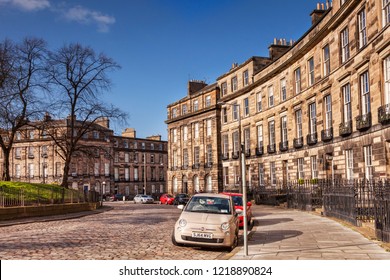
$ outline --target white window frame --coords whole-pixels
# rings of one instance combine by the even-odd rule
[[[264,165],[263,163],[259,163],[258,165],[259,181],[259,185],[262,186],[265,184],[264,175]]]
[[[348,180],[352,180],[353,178],[353,151],[352,149],[349,149],[345,150],[345,157],[346,175],[346,179]]]
[[[327,130],[331,128],[332,128],[332,105],[331,96],[330,94],[324,97],[325,115],[325,124],[324,128]]]
[[[347,123],[351,121],[352,119],[352,115],[351,96],[351,91],[350,84],[348,83],[342,87],[343,103],[343,117],[344,123]]]
[[[239,133],[240,132],[237,131],[233,132],[232,136],[233,144],[233,153],[236,153],[240,151],[240,144]]]
[[[280,99],[281,101],[285,101],[287,98],[286,80],[286,79],[284,78],[280,80]]]
[[[264,144],[263,139],[263,125],[261,124],[259,125],[257,125],[257,144],[258,148],[263,147]]]
[[[223,145],[223,155],[226,157],[228,157],[229,149],[229,139],[228,134],[224,134],[222,137]]]
[[[330,48],[328,44],[323,47],[323,73],[324,77],[328,76],[330,73]]]
[[[239,107],[237,103],[234,103],[232,106],[232,119],[233,121],[237,121],[239,117],[239,111],[238,109]]]
[[[273,161],[271,162],[270,163],[270,175],[271,185],[274,186],[275,186],[277,182],[276,175],[276,171],[275,162]]]
[[[221,85],[221,90],[222,96],[224,96],[228,93],[227,90],[227,82],[223,82]]]
[[[189,165],[189,160],[188,153],[188,149],[183,149],[183,165],[186,169]]]
[[[311,135],[315,134],[317,132],[316,121],[316,103],[314,102],[310,104],[309,105],[309,131]]]
[[[384,76],[384,101],[386,105],[389,105],[390,103],[390,55],[386,57],[383,62]]]
[[[133,169],[134,175],[134,180],[137,181],[139,180],[139,172],[138,167],[134,167],[134,171]]]
[[[212,135],[212,121],[211,119],[207,119],[206,122],[206,133],[207,137],[213,136]]]
[[[110,163],[105,163],[105,176],[109,176],[110,174]]]
[[[199,138],[199,124],[197,121],[194,125],[194,138],[197,139]]]
[[[195,112],[199,110],[199,103],[197,99],[193,101],[193,111]]]
[[[296,128],[296,136],[298,139],[303,137],[302,124],[302,110],[300,109],[295,111]]]
[[[340,34],[340,38],[341,56],[341,63],[345,63],[349,58],[350,57],[349,42],[349,32],[348,27],[347,27],[343,29]]]
[[[297,165],[298,170],[298,174],[297,175],[299,180],[305,178],[304,171],[304,158],[299,158],[297,159],[298,163]]]
[[[287,116],[282,116],[281,119],[281,140],[284,144],[285,143],[288,141],[288,135],[287,120]]]
[[[268,121],[269,137],[269,145],[271,146],[275,145],[275,140],[276,142],[275,135],[275,122],[274,120],[270,120]]]
[[[358,14],[358,37],[359,49],[363,48],[367,43],[367,38],[366,19],[366,13],[365,9],[362,9]]]
[[[249,149],[250,151],[250,130],[248,127],[244,129],[244,150],[246,153]]]
[[[390,0],[383,0],[382,3],[382,9],[383,23],[383,27],[386,27],[390,22]]]
[[[249,85],[249,71],[247,70],[246,69],[243,73],[243,85],[245,86]]]
[[[308,76],[309,86],[312,86],[313,85],[315,81],[315,77],[314,68],[315,68],[314,63],[314,59],[312,56],[308,61]]]
[[[364,151],[365,172],[365,179],[368,180],[372,180],[373,178],[373,169],[372,150],[372,146],[370,145],[363,147]]]
[[[188,139],[188,127],[186,124],[183,128],[183,141],[187,141]]]
[[[275,102],[274,101],[274,93],[273,86],[269,86],[268,89],[268,106],[269,108],[273,107]]]
[[[317,156],[315,155],[310,157],[311,163],[311,178],[313,179],[317,179],[318,177],[318,171],[317,160]]]
[[[361,111],[362,115],[366,115],[371,112],[370,97],[370,90],[369,77],[369,73],[370,72],[366,71],[360,75],[360,82],[361,102]]]
[[[238,83],[237,76],[235,76],[231,78],[231,91],[234,92],[238,89]]]
[[[244,109],[244,115],[245,117],[249,116],[250,112],[249,111],[249,99],[247,96],[246,99],[245,97],[243,101]]]
[[[205,101],[206,108],[207,107],[211,106],[211,96],[206,96]]]
[[[228,118],[227,107],[224,107],[222,110],[222,115],[223,123],[227,124],[226,123],[228,122]]]
[[[262,96],[261,92],[258,92],[256,95],[256,106],[257,112],[261,112],[262,110]]]
[[[301,70],[299,66],[298,68],[294,70],[294,74],[295,88],[295,94],[299,94],[301,91]]]
[[[200,162],[200,148],[201,147],[197,146],[195,147],[194,148],[194,164],[199,164]]]

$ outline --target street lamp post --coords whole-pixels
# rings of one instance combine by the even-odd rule
[[[241,190],[243,197],[243,222],[244,252],[245,256],[248,256],[248,232],[247,209],[247,194],[246,177],[246,173],[244,144],[242,140],[242,134],[241,129],[242,131],[241,118],[241,113],[240,104],[223,102],[219,102],[218,104],[223,105],[229,105],[233,107],[233,108],[238,107],[238,134],[239,140],[240,154],[239,158],[240,160],[239,165],[240,163],[241,186]]]
[[[147,191],[146,190],[146,184],[147,180],[146,178],[147,174],[146,169],[146,153],[144,153],[144,173],[143,171],[144,179],[144,193],[142,194],[146,195]]]
[[[103,205],[103,193],[105,190],[106,183],[104,180],[102,183],[102,188],[100,196],[101,194],[101,208]]]

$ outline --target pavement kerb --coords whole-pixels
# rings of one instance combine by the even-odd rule
[[[87,211],[72,213],[58,215],[46,216],[41,216],[25,218],[6,220],[0,221],[0,227],[4,227],[9,226],[25,224],[37,222],[45,222],[63,220],[80,218],[85,216],[97,214],[108,211],[112,210],[113,208],[109,206],[104,206],[95,210],[91,210]]]

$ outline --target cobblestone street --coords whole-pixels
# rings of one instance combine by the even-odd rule
[[[113,202],[105,204],[113,206],[113,210],[94,215],[90,215],[75,219],[44,222],[39,222],[0,227],[0,260],[12,259],[25,260],[29,259],[40,260],[129,260],[184,259],[199,260],[222,259],[228,252],[221,250],[209,250],[185,247],[174,247],[171,242],[171,234],[174,224],[181,211],[174,206],[164,205],[142,205],[129,202]]]

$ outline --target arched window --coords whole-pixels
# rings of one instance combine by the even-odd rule
[[[187,176],[183,176],[182,183],[182,189],[183,193],[188,193],[188,180]]]
[[[178,185],[177,178],[175,177],[173,177],[172,181],[173,189],[173,193],[177,193],[178,191]]]
[[[199,183],[199,178],[196,174],[193,178],[193,185],[194,191],[199,193],[200,192]]]
[[[212,193],[212,177],[211,175],[207,175],[205,179],[205,183],[206,189],[205,191],[208,193]]]

